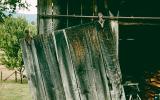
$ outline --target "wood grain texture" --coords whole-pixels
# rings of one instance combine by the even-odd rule
[[[124,95],[123,87],[121,83],[121,73],[117,53],[117,35],[112,30],[110,26],[109,22],[106,21],[104,28],[99,27],[99,24],[95,22],[87,24],[71,27],[61,30],[55,31],[51,34],[44,34],[36,36],[32,41],[30,46],[24,39],[22,42],[23,56],[28,75],[29,80],[30,88],[33,94],[33,100],[125,100]]]

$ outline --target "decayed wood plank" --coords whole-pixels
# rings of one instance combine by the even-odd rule
[[[73,91],[75,95],[75,100],[81,100],[81,96],[79,95],[81,95],[80,88],[78,82],[77,76],[76,75],[76,71],[74,67],[72,58],[71,57],[71,52],[69,46],[68,40],[65,30],[63,30],[66,42],[67,45],[66,46],[67,49],[64,50],[67,50],[68,53],[65,53],[68,55],[66,56],[68,60],[71,60],[69,61],[68,62],[70,66],[68,67],[69,71],[68,69],[69,73],[67,74],[70,74],[71,78],[70,82],[71,81],[72,81],[73,89]]]
[[[70,29],[66,29],[66,33],[68,38],[70,50],[71,52],[71,58],[72,56],[74,66],[76,70],[76,75],[78,79],[78,83],[80,87],[81,93],[81,100],[98,100],[97,93],[95,85],[95,81],[93,77],[94,75],[94,70],[92,66],[90,57],[86,39],[85,33],[87,33],[87,28],[85,31],[86,28],[78,26],[80,27]],[[83,32],[81,29],[83,29],[85,30]]]
[[[35,45],[33,40],[32,43],[32,59],[29,59],[33,61],[34,67],[34,71],[37,78],[36,82],[37,80],[37,87],[36,85],[37,89],[36,92],[40,93],[38,94],[40,95],[42,96],[37,96],[37,100],[46,100],[45,96],[44,92],[45,94],[45,90],[42,82],[41,75],[41,73],[39,71],[39,63],[37,55],[38,55],[36,51]]]
[[[119,61],[119,51],[118,53],[119,49],[119,25],[118,20],[111,20],[109,24],[111,29],[110,30],[113,38],[112,42],[114,42],[112,46],[113,50],[114,48],[114,53],[115,55],[113,56],[113,60],[112,60],[115,65],[114,65],[116,69],[116,72],[113,71],[115,70],[112,70],[113,72],[110,74],[114,73],[116,73],[115,76],[113,76],[115,80],[114,82],[113,80],[113,89],[115,93],[116,94],[112,95],[112,97],[116,97],[117,99],[118,100],[118,99],[122,100],[126,100],[125,96],[124,89],[121,83],[122,77],[120,66]],[[112,17],[114,17],[113,12],[109,12],[109,15]],[[117,11],[117,16],[119,16],[118,14],[120,13]]]
[[[26,44],[25,40],[22,44],[24,58],[27,69],[28,75],[33,80],[29,80],[33,88],[35,96],[34,100],[126,100],[123,98],[124,94],[123,88],[121,84],[121,76],[118,59],[117,52],[117,41],[115,41],[116,37],[116,33],[112,33],[108,22],[103,28],[98,26],[98,23],[90,23],[88,24],[82,25],[69,28],[60,31],[56,31],[52,34],[40,35],[32,40],[31,44]]]
[[[68,99],[73,100],[74,100],[72,93],[71,89],[70,91],[69,78],[70,78],[67,73],[66,68],[65,68],[67,64],[65,64],[66,62],[66,58],[62,56],[66,56],[62,54],[64,54],[64,49],[62,45],[64,45],[62,43],[64,39],[63,35],[63,31],[60,31],[55,33],[55,38],[57,38],[56,41],[57,48],[57,52],[58,58],[57,56],[58,59],[60,72],[62,80],[63,85],[66,98],[66,99],[70,100]]]
[[[37,54],[36,53],[32,51],[34,46],[34,44],[32,40],[32,45],[28,44],[24,40],[20,43],[22,44],[23,56],[25,66],[27,73],[28,80],[30,87],[30,89],[32,93],[32,98],[35,100],[43,100],[43,94],[42,94],[39,86],[40,86],[39,80],[40,81],[38,78],[39,77],[37,73],[36,74],[37,70],[35,66],[34,58],[33,53]]]
[[[118,50],[116,43],[117,42],[116,39],[115,34],[113,34],[111,29],[109,23],[104,23],[106,24],[104,28],[99,30],[98,33],[99,43],[101,46],[101,52],[103,55],[104,62],[106,65],[106,73],[109,78],[109,82],[111,83],[110,88],[111,88],[110,92],[111,90],[111,98],[117,100],[121,100],[125,99],[123,97],[124,94],[123,89],[121,83],[121,75],[120,68],[117,55],[117,48]]]
[[[42,84],[43,82],[43,87],[45,91],[44,93],[45,97],[46,100],[56,100],[55,92],[56,90],[53,82],[51,76],[48,62],[47,61],[48,59],[46,55],[47,55],[45,51],[47,51],[47,49],[45,44],[46,40],[45,42],[45,36],[40,35],[39,37],[40,38],[35,40],[35,44],[37,52],[37,55],[39,63],[39,70],[41,74]]]
[[[43,46],[46,59],[48,66],[51,79],[49,80],[52,82],[53,86],[53,96],[55,96],[50,99],[54,100],[52,99],[57,100],[63,100],[67,97],[65,97],[64,89],[62,85],[62,83],[59,67],[58,60],[57,60],[55,48],[53,36],[52,34],[49,34],[42,37],[43,42]]]
[[[31,70],[32,71],[30,68],[31,65],[29,57],[30,52],[29,54],[28,51],[29,53],[28,48],[26,44],[25,40],[22,40],[21,43],[22,50],[23,54],[23,58],[25,66],[27,73],[28,81],[30,88],[32,96],[33,99],[36,100],[37,100],[37,94],[36,96],[37,92],[36,94],[36,89],[35,85],[32,84],[34,84],[31,78],[31,72],[32,74]]]
[[[119,82],[120,82],[120,83],[116,83],[117,87],[114,87],[114,91],[118,92],[116,94],[117,98],[122,99],[120,100],[125,100],[126,99],[125,96],[124,89],[122,85],[123,84],[121,84],[122,77],[119,61],[119,25],[118,20],[111,20],[110,23],[111,31],[113,35],[113,41],[115,42],[114,46],[115,52],[115,57],[114,55],[115,61],[115,65],[117,69],[117,73],[116,73],[119,78],[119,80],[115,80]],[[116,76],[115,79],[117,79]],[[118,90],[121,89],[121,91]],[[120,98],[119,97],[120,95]]]
[[[77,82],[76,78],[74,72],[75,74],[73,67],[72,61],[70,57],[70,53],[68,49],[67,44],[65,37],[65,32],[63,31],[59,31],[54,33],[55,35],[57,48],[58,60],[60,65],[59,69],[60,67],[60,71],[62,80],[65,93],[66,97],[66,100],[80,100],[78,89]]]
[[[89,45],[91,53],[90,56],[91,56],[93,68],[95,69],[95,73],[96,87],[98,94],[98,96],[99,100],[108,100],[112,99],[110,97],[110,93],[108,85],[109,85],[108,82],[108,80],[106,76],[104,64],[102,56],[99,42],[97,36],[98,38],[97,34],[98,36],[96,28],[94,25],[92,26],[87,30],[89,31],[86,35],[88,38],[88,42],[87,42]]]

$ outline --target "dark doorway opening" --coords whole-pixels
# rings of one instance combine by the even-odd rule
[[[123,83],[127,81],[132,81],[138,83],[139,83],[140,90],[143,91],[141,96],[145,96],[141,98],[145,99],[144,100],[152,99],[156,97],[156,95],[160,93],[160,45],[160,41],[159,36],[160,38],[160,20],[151,20],[153,19],[145,20],[135,20],[129,19],[131,20],[126,20],[126,22],[133,23],[141,23],[141,25],[139,24],[133,25],[129,25],[123,26],[125,25],[120,25],[119,36],[120,37],[119,44],[119,55],[120,67],[121,67]],[[152,0],[154,1],[146,0],[122,0],[119,8],[120,16],[126,16],[131,17],[129,16],[138,17],[160,17],[160,13],[158,13],[158,9],[160,9],[159,2],[159,0]]]
[[[119,58],[122,74],[123,83],[129,81],[140,84],[139,85],[139,87],[141,91],[141,97],[144,98],[149,99],[147,98],[152,98],[156,97],[156,94],[159,93],[159,88],[156,87],[157,85],[152,84],[151,79],[160,69],[160,25],[154,26],[149,26],[145,25],[147,26],[120,26],[120,30],[119,51]],[[153,93],[154,97],[152,97],[149,95],[147,94],[150,94]],[[157,79],[155,78],[154,78],[152,79]]]
[[[119,58],[122,72],[124,80],[128,77],[126,76],[131,76],[137,81],[141,82],[144,77],[145,70],[146,71],[152,73],[153,71],[153,73],[158,70],[160,70],[160,30],[160,26],[120,26],[120,31],[119,50]]]
[[[158,20],[126,20],[130,23],[143,23],[143,25],[131,25],[123,26],[125,25],[120,25],[120,35],[119,48],[119,58],[122,72],[124,81],[128,76],[132,76],[135,80],[137,80],[141,81],[141,79],[144,79],[144,75],[145,71],[149,72],[153,72],[158,70],[159,68],[160,70],[160,38],[159,40],[160,32],[160,21]],[[153,0],[152,2],[149,0],[144,0],[138,1],[140,0],[121,0],[120,6],[119,8],[120,12],[120,16],[131,16],[135,17],[139,16],[144,17],[159,17],[160,15],[160,13],[158,13],[158,9],[160,9],[160,6],[158,6],[159,2],[159,0]],[[148,25],[145,23],[149,23]],[[158,24],[156,25],[153,24]]]

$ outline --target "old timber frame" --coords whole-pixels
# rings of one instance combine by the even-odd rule
[[[96,15],[99,11],[104,13],[105,15],[112,16],[114,15],[107,7],[105,0],[76,0],[38,0],[38,31],[39,35],[32,39],[28,41],[24,39],[21,44],[22,44],[23,56],[24,62],[33,99],[34,100],[125,100],[125,96],[123,87],[121,83],[122,78],[120,68],[118,57],[118,20],[106,20],[103,28],[101,28],[97,22],[93,19],[73,18],[64,17],[66,18],[56,18],[51,15],[70,15],[75,14],[83,16],[84,15]],[[52,17],[47,17],[50,15]]]

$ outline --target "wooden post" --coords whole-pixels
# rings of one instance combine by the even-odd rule
[[[52,24],[52,19],[45,19],[41,18],[38,16],[38,22],[37,20],[38,30],[38,34],[45,34],[52,33],[53,30],[51,29],[53,29]],[[38,0],[38,15],[48,15],[52,15],[52,0]]]
[[[23,82],[23,77],[22,70],[20,70],[20,79],[21,85]]]
[[[17,82],[17,71],[15,71],[15,82]]]
[[[2,71],[1,70],[1,82],[3,79],[2,80],[3,76]]]

